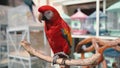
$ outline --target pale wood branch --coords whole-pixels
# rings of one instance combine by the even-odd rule
[[[79,42],[76,47],[76,52],[80,53],[83,52],[90,52],[94,50],[95,50],[93,45],[92,45],[84,50],[82,49],[81,49],[83,45],[91,42],[92,44],[92,40],[95,39],[98,44],[101,48],[102,52],[106,49],[109,48],[113,48],[119,51],[120,51],[119,47],[120,49],[120,39],[113,40],[109,41],[110,40],[104,40],[99,38],[91,37],[92,38],[87,38]]]
[[[70,59],[72,60],[67,59],[65,62],[66,65],[76,65],[74,66],[78,65],[76,66],[80,65],[78,66],[85,65],[90,65],[94,64],[99,57],[100,57],[100,53],[97,52],[97,53],[92,56],[92,57],[84,59]],[[26,50],[27,51],[31,54],[39,58],[51,63],[53,62],[53,57],[49,56],[46,55],[42,53],[42,52],[35,49],[31,47],[31,43],[30,45],[27,41],[21,41],[21,43],[20,43]],[[61,63],[63,59],[62,58],[58,58],[60,59],[57,59],[57,64],[61,64]]]
[[[97,50],[101,55],[99,59],[97,60],[97,64],[102,63],[103,68],[107,68],[106,61],[104,59],[103,53],[105,49],[109,48],[113,48],[118,51],[120,51],[120,39],[119,38],[115,40],[104,40],[99,38],[93,37],[89,38],[87,38],[79,42],[76,47],[76,52],[79,53],[80,53],[84,55],[84,53],[89,52],[90,52],[97,49]],[[92,45],[84,49],[82,49],[82,46],[86,44],[89,44],[87,43],[92,43]],[[83,67],[85,68],[91,68],[88,66],[90,65]]]

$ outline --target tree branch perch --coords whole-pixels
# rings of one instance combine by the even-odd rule
[[[76,47],[76,52],[79,53],[83,54],[83,57],[84,55],[84,53],[94,51],[92,50],[96,50],[95,47],[99,49],[97,50],[101,55],[101,57],[97,60],[97,64],[103,63],[102,64],[103,68],[107,68],[107,65],[105,60],[104,59],[103,53],[105,49],[110,48],[112,48],[118,51],[120,51],[120,39],[119,38],[115,40],[104,40],[99,38],[91,37],[92,38],[87,38],[79,42]],[[85,44],[89,44],[87,43],[92,43],[92,45],[84,49],[81,47],[84,46]],[[88,64],[86,67],[83,68],[90,68]],[[84,57],[84,58],[85,58],[86,57]]]
[[[65,62],[66,65],[72,65],[79,66],[84,65],[82,66],[87,65],[91,65],[95,64],[96,60],[100,57],[100,53],[97,52],[97,53],[92,56],[92,57],[84,59],[80,59],[74,60],[76,59],[71,59],[70,61],[68,58]],[[49,56],[48,56],[44,54],[40,51],[37,50],[31,47],[31,43],[30,45],[27,41],[21,41],[21,43],[20,44],[31,54],[39,58],[51,63],[53,62],[53,57]],[[58,58],[60,59],[57,59],[57,64],[61,64],[61,63],[63,59],[62,58]]]

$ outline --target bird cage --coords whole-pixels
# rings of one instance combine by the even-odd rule
[[[8,18],[9,22],[10,22],[12,23],[8,23],[9,28],[18,28],[18,24],[19,26],[20,27],[25,27],[29,25],[27,24],[34,23],[36,22],[34,21],[32,16],[30,15],[32,15],[29,9],[29,7],[24,4],[21,5],[11,9],[10,11],[9,9]],[[21,9],[23,10],[20,10]],[[20,22],[19,23],[19,21],[20,21]]]
[[[108,6],[107,13],[107,18],[108,16],[107,21],[107,28],[110,34],[110,36],[120,36],[119,32],[120,34],[120,29],[119,31],[120,27],[120,14],[119,10],[120,12],[120,7],[119,6],[120,2],[118,2],[114,4],[109,7]]]
[[[7,60],[7,49],[6,36],[7,20],[8,22],[7,17],[7,12],[11,7],[0,5],[0,68],[3,67],[7,67],[7,63],[8,65]]]
[[[47,50],[49,52],[46,48],[48,48],[44,45],[46,45],[45,36],[42,24],[38,23],[37,22],[36,24],[33,20],[31,15],[29,14],[30,12],[28,8],[27,10],[27,6],[23,5],[20,5],[20,6],[10,9],[8,13],[8,23],[7,34],[7,38],[8,54],[8,60],[9,58],[8,64],[8,68],[45,68],[47,67],[47,63],[44,61],[36,57],[30,55],[20,44],[21,41],[25,39],[26,40],[30,43],[31,43],[31,46],[36,49],[41,50],[44,52],[47,52],[44,50]],[[35,23],[33,23],[31,22],[33,22]],[[23,10],[20,10],[21,9]]]
[[[87,26],[85,28],[87,29],[90,34],[95,35],[96,33],[96,26],[97,28],[96,21],[96,11],[94,12],[87,17],[89,18],[87,18],[85,26]],[[106,23],[107,16],[101,11],[99,11],[99,16],[100,14],[99,19],[99,24],[100,22],[99,31],[100,31],[99,34],[102,35],[106,35],[107,34]]]
[[[104,51],[105,60],[107,61],[108,68],[109,67],[110,68],[114,68],[113,65],[115,64],[117,68],[120,68],[120,52],[115,50],[111,48],[110,48]]]
[[[7,65],[7,49],[6,36],[6,27],[8,26],[1,24],[0,25],[0,67],[6,67]]]
[[[84,28],[86,17],[87,19],[87,15],[80,11],[82,10],[78,9],[77,8],[77,12],[71,16],[71,20],[72,18],[71,22],[72,34],[78,34],[78,35],[82,34],[86,34],[87,32],[85,28]]]
[[[7,24],[8,20],[7,15],[8,9],[13,8],[11,7],[0,5],[0,24]]]

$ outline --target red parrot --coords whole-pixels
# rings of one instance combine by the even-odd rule
[[[46,36],[50,45],[50,46],[52,50],[55,55],[56,57],[56,55],[60,57],[58,58],[63,58],[68,56],[66,55],[70,55],[71,51],[72,39],[71,35],[70,28],[67,24],[60,16],[57,10],[53,7],[48,5],[46,5],[39,7],[38,10],[40,14],[39,13],[39,18],[38,18],[40,22],[41,20],[45,21],[45,30]],[[61,54],[63,55],[60,55]]]

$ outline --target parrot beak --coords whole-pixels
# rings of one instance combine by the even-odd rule
[[[38,19],[42,24],[42,20],[43,16],[41,12],[38,17]]]

